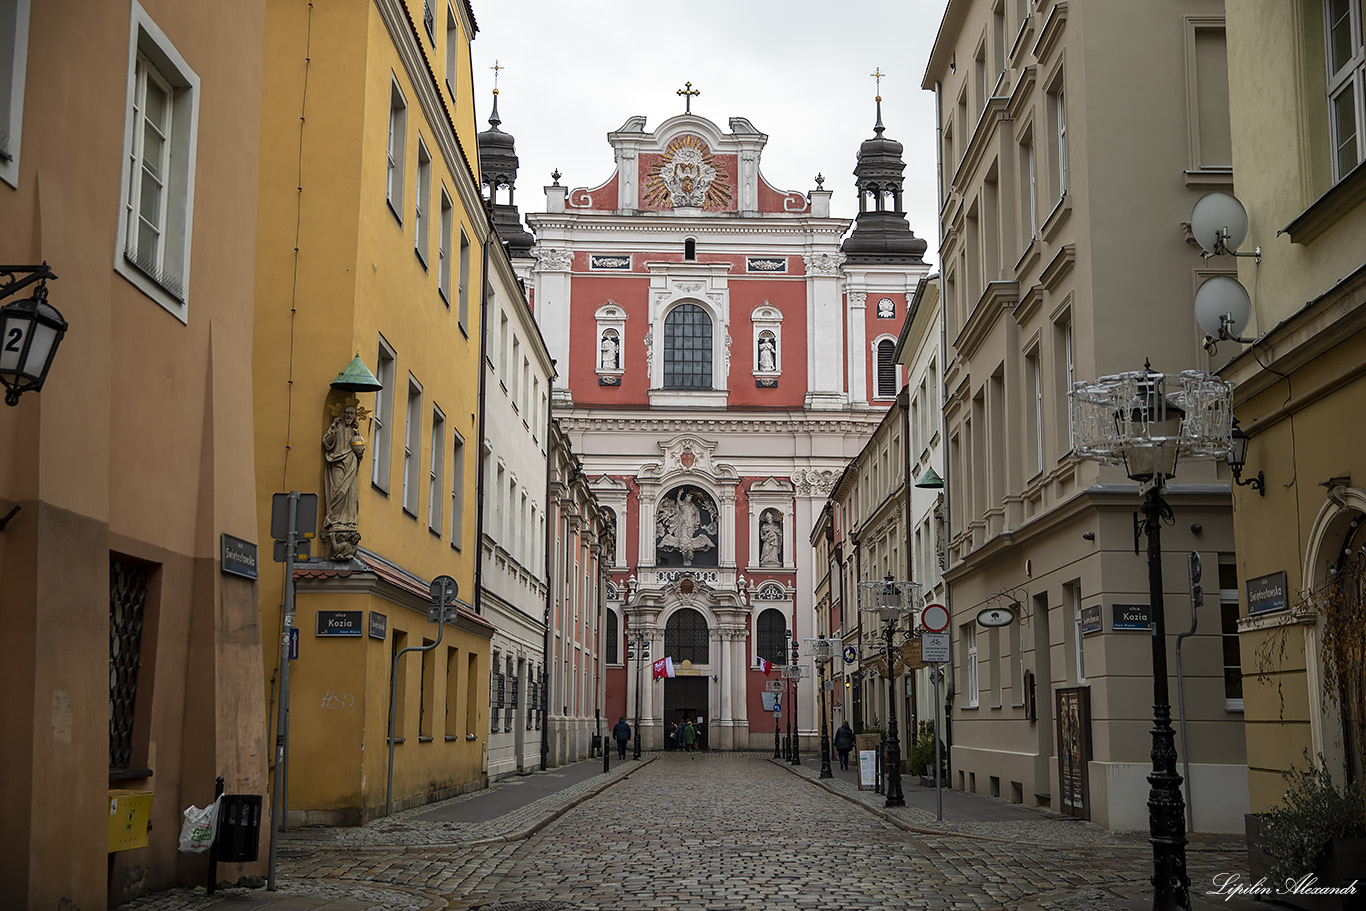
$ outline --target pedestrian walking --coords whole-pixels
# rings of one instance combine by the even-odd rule
[[[690,753],[694,751],[697,738],[697,731],[692,722],[690,720],[684,729],[683,735],[686,751]]]
[[[619,758],[626,759],[626,745],[631,736],[631,727],[627,722],[623,715],[613,728],[613,738],[617,741]]]
[[[834,744],[838,754],[841,769],[845,770],[849,769],[849,755],[855,744],[854,734],[849,724],[846,720],[837,731],[834,740]]]

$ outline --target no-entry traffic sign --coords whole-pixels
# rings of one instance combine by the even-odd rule
[[[942,605],[936,603],[927,606],[922,613],[922,625],[928,632],[940,633],[949,629],[950,617],[946,608]]]

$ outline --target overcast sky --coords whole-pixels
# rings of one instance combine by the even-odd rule
[[[934,98],[918,87],[947,0],[691,0],[685,3],[649,3],[609,0],[471,0],[479,30],[472,47],[479,126],[484,129],[491,105],[495,59],[499,64],[501,130],[514,134],[520,163],[516,200],[522,212],[545,211],[543,190],[557,167],[567,187],[595,186],[610,178],[615,163],[606,136],[633,115],[645,115],[649,131],[685,108],[677,92],[689,80],[701,94],[692,100],[692,110],[726,130],[729,117],[744,116],[769,137],[760,166],[769,183],[784,191],[810,191],[818,171],[833,194],[832,214],[850,218],[858,213],[852,173],[859,144],[874,133],[875,70],[881,69],[885,135],[906,145],[905,205],[912,230],[930,243],[926,261],[937,261],[938,234],[935,222]]]

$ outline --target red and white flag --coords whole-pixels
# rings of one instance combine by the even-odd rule
[[[761,657],[758,660],[759,669],[763,672],[766,677],[769,676],[773,668],[772,663]]]
[[[663,678],[674,678],[676,675],[672,659],[667,657],[658,660],[653,663],[653,679],[656,680]]]

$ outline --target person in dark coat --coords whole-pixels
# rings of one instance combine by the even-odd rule
[[[849,755],[855,744],[854,734],[849,724],[846,720],[835,734],[834,743],[839,758],[840,768],[845,770],[849,769]]]
[[[627,722],[623,715],[613,728],[613,737],[617,742],[620,759],[626,759],[626,746],[631,736],[631,727]]]

